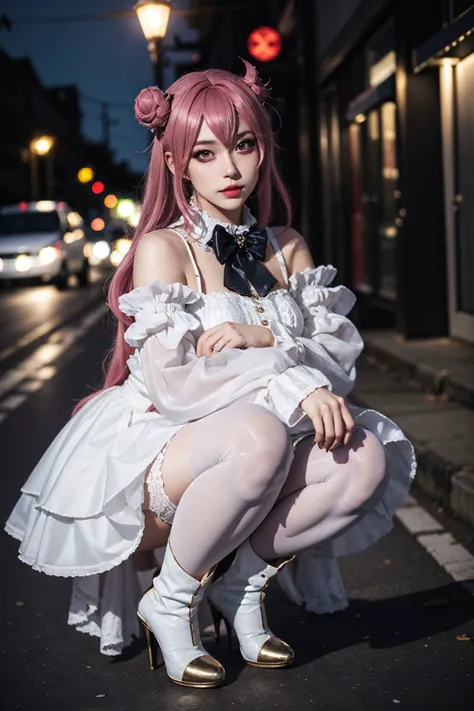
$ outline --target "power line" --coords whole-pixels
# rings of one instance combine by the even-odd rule
[[[81,22],[104,21],[136,18],[136,12],[127,10],[110,13],[94,13],[79,15],[38,17],[10,17],[5,14],[2,15],[2,23],[4,27],[10,31],[17,24],[23,25],[28,24],[67,23]],[[230,12],[248,9],[241,5],[236,5],[224,6],[215,4],[198,8],[175,9],[171,8],[171,16],[185,16],[210,12]]]
[[[80,96],[82,100],[88,103],[96,105],[103,105],[104,101],[112,108],[118,110],[127,111],[133,114],[133,102],[129,103],[121,102],[115,102],[97,98],[89,96],[80,91]]]

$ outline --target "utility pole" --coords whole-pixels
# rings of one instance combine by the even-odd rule
[[[101,104],[101,112],[102,134],[102,141],[107,148],[110,148],[110,130],[111,122],[109,109],[110,109],[108,102],[102,101]]]

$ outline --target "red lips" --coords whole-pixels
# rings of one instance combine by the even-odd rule
[[[236,185],[233,186],[230,186],[219,192],[221,192],[228,197],[239,197],[243,187]]]

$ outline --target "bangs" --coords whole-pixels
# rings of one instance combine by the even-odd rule
[[[257,114],[251,101],[246,100],[246,96],[238,96],[235,91],[232,97],[228,87],[220,85],[211,85],[201,89],[194,97],[189,96],[183,102],[183,107],[188,104],[185,110],[181,115],[185,118],[179,134],[184,140],[185,145],[181,144],[181,151],[176,152],[184,159],[179,168],[180,173],[184,170],[191,157],[192,151],[197,140],[204,120],[213,134],[226,148],[230,148],[239,128],[239,120],[244,120],[256,137],[259,151],[259,166],[263,161],[265,153],[264,136],[260,130],[261,118]]]
[[[220,88],[212,85],[208,90],[201,93],[202,100],[201,101],[202,108],[201,112],[202,118],[207,124],[210,130],[223,145],[229,148],[238,130],[239,117],[234,104],[231,100],[227,93]]]

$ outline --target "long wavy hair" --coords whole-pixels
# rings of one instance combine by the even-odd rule
[[[154,132],[154,136],[140,219],[135,229],[130,249],[115,272],[108,289],[108,304],[117,321],[117,328],[113,347],[104,365],[105,381],[102,388],[80,401],[73,410],[73,415],[89,400],[105,390],[123,383],[129,375],[127,361],[133,350],[125,341],[124,334],[132,320],[118,309],[118,297],[133,289],[133,264],[136,247],[143,235],[157,229],[166,227],[183,215],[186,227],[191,233],[194,225],[192,209],[189,204],[192,188],[184,176],[203,122],[207,123],[211,131],[223,145],[230,146],[238,129],[239,117],[247,123],[255,135],[259,151],[259,179],[254,193],[257,200],[257,218],[259,226],[268,225],[272,214],[272,196],[277,195],[282,203],[288,227],[291,222],[291,208],[289,196],[276,168],[275,157],[275,140],[264,104],[269,94],[268,86],[262,84],[254,67],[244,60],[246,72],[242,78],[224,70],[212,69],[190,73],[181,77],[164,93],[157,87],[144,88],[135,100],[135,114],[138,121]],[[166,151],[170,151],[174,159],[175,175],[170,171],[165,160]]]

